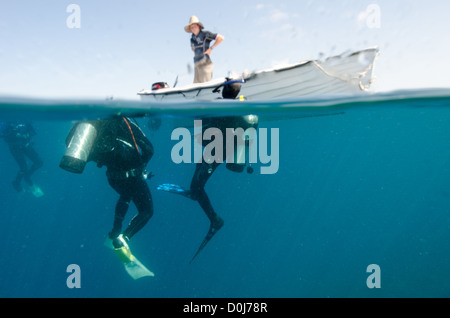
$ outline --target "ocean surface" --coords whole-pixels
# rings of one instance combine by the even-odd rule
[[[65,101],[0,97],[1,119],[31,121],[37,133],[33,143],[45,164],[32,178],[46,194],[38,199],[29,193],[17,193],[11,184],[18,170],[5,142],[0,139],[1,201],[0,297],[172,297],[176,298],[215,297],[235,298],[284,297],[450,297],[450,90],[407,90],[389,93],[355,96],[313,97],[274,101],[261,101],[159,105],[152,109],[146,104],[123,101]],[[75,121],[119,113],[133,115],[155,147],[155,153],[147,168],[155,175],[148,182],[154,200],[154,216],[130,242],[131,250],[156,276],[133,280],[113,252],[103,244],[111,228],[117,195],[107,182],[104,169],[89,162],[82,174],[74,174],[61,169],[59,164],[65,152],[65,139]],[[194,261],[189,262],[209,229],[209,221],[197,202],[184,197],[156,190],[157,185],[168,183],[189,187],[196,165],[186,163],[174,164],[170,152],[177,142],[170,139],[173,129],[181,125],[192,125],[196,115],[225,116],[252,112],[260,115],[259,128],[279,129],[279,170],[272,174],[260,174],[261,162],[253,165],[254,173],[228,171],[223,163],[207,182],[206,190],[216,211],[226,223]],[[68,288],[67,279],[72,274],[66,270],[70,264],[78,264],[80,288]],[[159,129],[150,128],[148,113],[162,120]],[[137,213],[136,208],[131,204],[124,225]],[[367,270],[371,264],[378,264],[378,271]]]

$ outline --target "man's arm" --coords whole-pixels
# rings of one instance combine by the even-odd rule
[[[213,49],[219,45],[224,39],[224,38],[221,34],[217,34],[214,44],[206,51],[205,50],[205,54],[210,55],[212,51],[212,49]]]

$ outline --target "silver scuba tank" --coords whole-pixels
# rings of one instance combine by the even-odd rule
[[[249,158],[249,154],[248,156],[250,146],[250,142],[254,141],[249,140],[247,135],[242,135],[243,141],[236,144],[234,150],[234,159],[232,163],[230,162],[226,164],[226,168],[232,171],[237,172],[242,172],[246,164],[246,157]],[[247,115],[241,117],[242,122],[246,128],[245,129],[253,127],[253,128],[257,127],[258,123],[258,115]]]
[[[77,173],[82,173],[89,158],[90,153],[93,147],[97,137],[98,133],[96,127],[92,123],[86,122],[80,122],[76,127],[73,132],[72,136],[67,146],[66,152],[62,159],[60,163],[61,168],[70,172]]]

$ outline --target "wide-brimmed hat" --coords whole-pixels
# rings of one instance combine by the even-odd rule
[[[203,24],[199,21],[198,17],[194,16],[191,16],[189,22],[189,24],[184,28],[187,33],[191,33],[190,26],[193,24],[198,24],[200,26],[200,30],[202,30],[204,28]]]

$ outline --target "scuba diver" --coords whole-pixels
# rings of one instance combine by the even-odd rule
[[[179,194],[198,202],[208,218],[210,222],[210,226],[208,232],[197,251],[194,255],[190,262],[192,262],[195,258],[211,239],[224,225],[224,221],[215,211],[211,203],[205,190],[205,185],[214,172],[220,165],[221,163],[214,161],[209,163],[202,159],[202,162],[196,164],[195,171],[190,185],[190,189],[187,190],[177,185],[171,184],[162,184],[157,187],[158,190]],[[245,116],[214,117],[206,118],[202,118],[202,136],[206,129],[213,127],[225,132],[227,128],[243,128],[244,130],[251,127],[256,128],[258,123],[258,117],[254,115],[249,115]],[[229,81],[223,84],[222,95],[223,99],[235,99],[240,91],[242,81]],[[238,156],[244,156],[243,164],[236,161],[232,162],[227,162],[226,167],[230,170],[236,172],[243,172],[245,165],[245,154],[248,149],[248,139],[242,148],[234,153]],[[223,142],[223,154],[226,154],[226,146]],[[253,173],[252,169],[249,165],[246,172]],[[206,147],[204,141],[202,147]]]
[[[96,162],[98,167],[107,166],[106,175],[111,187],[120,195],[116,204],[112,230],[107,234],[111,240],[117,255],[123,260],[130,256],[128,241],[145,226],[153,214],[153,200],[147,182],[148,173],[146,167],[154,152],[153,146],[136,123],[125,117],[79,122],[73,127],[66,140],[67,150],[60,163],[61,168],[74,173],[82,173],[87,162],[92,161]],[[133,217],[126,229],[122,233],[122,223],[132,200],[139,213]]]
[[[38,154],[33,147],[33,144],[31,140],[36,134],[36,132],[31,124],[18,122],[2,122],[0,125],[0,137],[2,137],[8,145],[11,153],[13,157],[19,166],[19,170],[16,176],[15,180],[11,181],[13,186],[16,191],[21,192],[24,190],[21,183],[23,179],[31,192],[37,197],[43,196],[42,190],[32,182],[31,177],[35,171],[42,167],[43,162]],[[32,162],[31,166],[28,166],[27,159]]]

